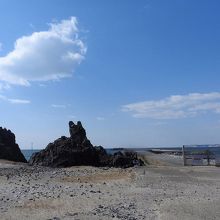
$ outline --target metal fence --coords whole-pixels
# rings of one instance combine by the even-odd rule
[[[220,166],[220,146],[219,144],[217,145],[184,145],[182,148],[183,162],[184,166]]]

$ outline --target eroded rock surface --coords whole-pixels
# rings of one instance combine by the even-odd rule
[[[37,165],[53,167],[65,167],[85,165],[96,166],[120,167],[124,168],[142,164],[135,153],[118,153],[114,155],[108,155],[106,151],[103,147],[99,146],[97,147],[92,145],[90,141],[87,139],[86,132],[79,120],[76,125],[70,120],[69,125],[70,138],[63,136],[52,143],[48,144],[46,148],[40,152],[36,153],[30,158],[29,163],[31,165]]]
[[[0,159],[3,159],[18,162],[27,162],[18,145],[16,142],[14,133],[13,133],[5,128],[0,127]]]

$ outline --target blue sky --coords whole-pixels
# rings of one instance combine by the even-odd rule
[[[68,120],[81,120],[87,131],[87,135],[93,144],[108,147],[173,147],[185,144],[193,144],[220,143],[220,73],[220,26],[219,1],[201,1],[181,0],[177,1],[149,0],[129,1],[73,0],[21,1],[4,0],[0,2],[0,110],[0,126],[11,129],[16,135],[17,141],[22,149],[30,148],[32,141],[35,148],[43,148],[50,142],[63,135],[68,135]]]

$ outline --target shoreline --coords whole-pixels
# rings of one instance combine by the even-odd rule
[[[220,219],[219,209],[220,201],[220,175],[219,168],[215,167],[184,167],[180,165],[173,164],[174,161],[166,159],[160,164],[157,160],[165,156],[158,155],[146,154],[147,158],[153,161],[150,165],[142,167],[135,167],[126,169],[114,168],[100,168],[87,166],[64,168],[53,168],[33,166],[29,166],[26,164],[0,160],[0,219],[20,219],[24,220],[33,219],[57,220],[62,219],[131,219],[173,220],[180,219],[184,220],[205,219]]]

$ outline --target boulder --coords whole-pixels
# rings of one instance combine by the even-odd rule
[[[14,133],[13,133],[5,128],[0,127],[0,159],[3,159],[18,162],[27,162],[18,145],[16,142]]]
[[[76,125],[70,120],[69,127],[70,137],[65,137],[63,136],[52,143],[48,144],[45,149],[32,155],[29,161],[29,165],[37,165],[53,167],[65,167],[85,165],[95,166],[122,167],[124,168],[136,165],[135,164],[136,159],[133,154],[132,157],[121,153],[120,158],[116,155],[108,155],[105,149],[101,146],[93,146],[89,140],[87,139],[86,132],[79,120]]]
[[[139,166],[143,166],[144,164],[144,163],[140,158],[139,160],[136,152],[129,151],[125,151],[123,154],[120,150],[119,152],[115,153],[113,159],[112,159],[113,161],[112,162],[114,167],[118,167],[125,168],[131,167],[135,165]]]

